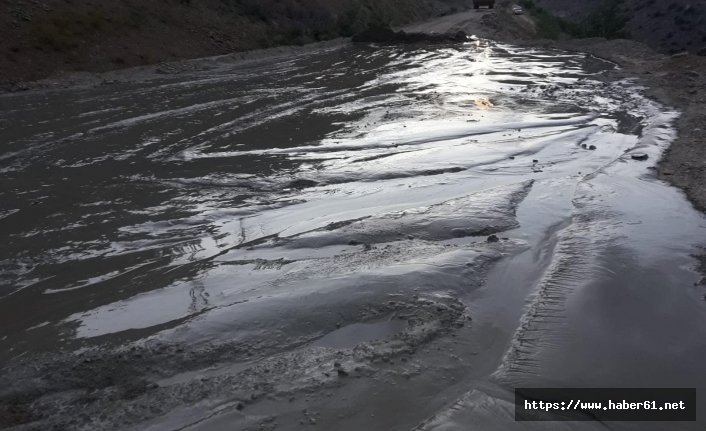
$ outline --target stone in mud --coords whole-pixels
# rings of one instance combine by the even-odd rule
[[[487,237],[487,241],[488,243],[492,243],[499,242],[499,238],[495,235],[491,235]]]
[[[636,154],[632,154],[631,157],[633,160],[644,161],[648,159],[650,157],[646,154],[642,153],[634,153]]]

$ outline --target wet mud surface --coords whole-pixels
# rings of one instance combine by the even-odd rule
[[[9,429],[260,430],[320,429],[353,430],[661,429],[647,424],[546,423],[535,426],[513,422],[514,386],[706,386],[706,312],[694,256],[706,243],[706,219],[689,205],[682,193],[655,178],[654,164],[675,136],[673,124],[679,115],[645,98],[631,79],[603,83],[597,76],[615,65],[587,55],[476,40],[462,45],[381,47],[360,45],[165,76],[138,83],[1,95],[0,226],[6,243],[0,252],[0,427]],[[683,423],[670,429],[702,429],[703,423]]]

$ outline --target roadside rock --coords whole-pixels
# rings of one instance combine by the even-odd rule
[[[644,161],[648,159],[650,157],[646,154],[642,153],[634,153],[636,154],[632,154],[631,157],[633,160]]]

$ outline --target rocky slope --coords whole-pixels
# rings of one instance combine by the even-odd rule
[[[690,0],[672,0],[668,1],[646,0],[622,0],[622,6],[625,16],[625,35],[632,39],[642,42],[661,52],[672,53],[687,51],[695,53],[706,49],[706,2]],[[579,0],[534,0],[534,3],[548,10],[557,16],[574,22],[587,19],[613,1],[608,2],[594,1],[590,2]]]

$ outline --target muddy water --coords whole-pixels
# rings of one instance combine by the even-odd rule
[[[352,47],[242,64],[211,62],[208,69],[136,83],[0,96],[1,169],[0,224],[5,243],[0,252],[0,360],[2,364],[0,425],[22,429],[317,429],[360,430],[650,429],[648,424],[551,423],[540,426],[513,423],[512,388],[519,386],[681,386],[706,388],[706,312],[691,256],[706,244],[706,220],[675,190],[654,179],[650,168],[675,135],[671,125],[677,114],[646,100],[632,82],[601,83],[598,74],[614,65],[580,54],[524,49],[480,40],[456,47]],[[702,429],[704,424],[685,423],[669,429]],[[648,161],[632,160],[634,153],[648,154]]]

